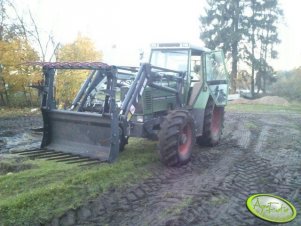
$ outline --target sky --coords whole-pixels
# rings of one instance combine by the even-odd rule
[[[73,42],[79,33],[89,37],[95,42],[97,49],[103,51],[104,55],[103,61],[110,64],[135,65],[139,64],[139,52],[143,51],[147,53],[151,43],[162,42],[189,42],[195,45],[204,46],[203,42],[198,38],[201,32],[199,18],[204,12],[205,0],[84,0],[73,1],[71,0],[18,0],[17,2],[22,5],[25,14],[30,7],[39,27],[43,28],[45,34],[51,31],[57,41],[63,44]],[[285,16],[285,20],[280,27],[280,36],[282,43],[278,46],[279,54],[279,59],[274,61],[273,65],[276,70],[289,70],[301,65],[301,32],[299,25],[301,18],[300,8],[301,2],[294,0],[280,0],[281,7],[283,8]]]

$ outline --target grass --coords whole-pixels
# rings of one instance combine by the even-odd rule
[[[24,171],[22,170],[30,169],[34,167],[33,164],[31,164],[27,162],[22,161],[21,158],[13,158],[11,159],[5,159],[1,161],[0,162],[0,175],[10,174],[14,172],[15,172]],[[1,196],[1,192],[0,194]]]
[[[40,113],[40,111],[38,107],[30,108],[26,107],[24,108],[6,107],[1,107],[0,112],[0,118],[8,118],[15,117],[26,116],[39,115]]]
[[[210,204],[214,206],[220,206],[227,203],[229,201],[228,198],[228,197],[220,195],[218,196],[213,196],[210,201]]]
[[[181,212],[183,210],[189,206],[192,202],[193,201],[191,197],[187,197],[185,198],[174,205],[173,205],[170,207],[165,208],[159,216],[160,219],[164,219],[165,218],[169,215],[172,214],[179,215]],[[167,195],[167,196],[168,197],[170,194]]]
[[[72,165],[52,161],[36,160],[24,160],[22,164],[33,166],[19,172],[10,172],[0,176],[0,225],[33,225],[40,222],[44,223],[51,218],[60,216],[68,210],[77,207],[91,199],[95,198],[112,187],[122,187],[138,181],[148,177],[150,173],[145,166],[158,161],[157,157],[154,151],[156,147],[154,142],[145,141],[141,139],[132,139],[124,152],[120,154],[119,159],[113,164],[103,164],[86,167],[82,167],[74,164]]]
[[[257,113],[255,112],[262,113],[274,113],[272,112],[281,113],[294,113],[301,114],[301,105],[300,103],[296,103],[288,105],[289,106],[279,105],[274,105],[254,104],[231,104],[231,101],[226,107],[226,111],[233,112],[242,112]]]
[[[246,122],[245,125],[246,128],[251,129],[256,129],[257,127],[257,125],[251,122]]]

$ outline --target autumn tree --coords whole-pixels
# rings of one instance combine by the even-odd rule
[[[30,97],[32,95],[32,91],[29,89],[29,85],[39,79],[37,74],[33,67],[24,64],[25,62],[30,61],[37,61],[39,58],[38,53],[25,41],[21,39],[16,38],[8,42],[1,41],[0,46],[3,52],[0,56],[0,62],[2,62],[3,68],[1,76],[3,80],[1,81],[4,82],[5,80],[5,91],[9,94],[7,95],[12,95],[18,92],[23,93],[24,98],[30,105],[32,100]],[[29,97],[26,96],[29,95]]]
[[[92,40],[79,34],[74,42],[64,45],[59,49],[56,57],[58,61],[79,62],[83,62],[100,61],[102,58],[102,52],[97,51]],[[56,77],[56,97],[60,104],[65,106],[70,104],[77,92],[79,88],[83,81],[87,78],[88,72],[83,70],[73,71],[69,70],[64,71],[59,71]]]
[[[39,60],[38,54],[29,42],[24,32],[25,32],[23,25],[15,22],[15,20],[7,13],[7,9],[11,6],[11,2],[4,0],[0,0],[0,62],[1,66],[0,79],[0,100],[2,105],[9,104],[9,97],[17,95],[19,93],[24,96],[24,100],[28,104],[32,104],[32,90],[28,89],[28,85],[35,80],[36,80],[37,76],[36,72],[33,67],[28,67],[23,64],[29,61],[35,61]]]
[[[0,0],[0,105],[5,105],[9,103],[9,99],[13,100],[22,95],[21,103],[25,104],[32,105],[32,97],[33,93],[37,93],[35,89],[34,91],[28,86],[42,79],[40,68],[28,66],[27,62],[38,61],[49,61],[53,60],[62,61],[97,61],[101,60],[102,54],[95,50],[94,44],[89,38],[78,35],[77,39],[72,43],[61,46],[56,43],[53,36],[49,33],[47,37],[46,33],[42,33],[32,13],[29,9],[27,14],[19,14],[18,9],[18,4],[13,4],[13,0]],[[81,71],[77,71],[72,74],[69,70],[64,72],[59,72],[57,78],[57,97],[64,103],[69,103],[73,98],[81,82],[86,78],[87,72]]]

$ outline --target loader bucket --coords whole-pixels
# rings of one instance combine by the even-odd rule
[[[99,160],[112,162],[117,157],[119,150],[119,135],[118,122],[110,116],[103,116],[99,114],[77,112],[57,110],[48,110],[42,109],[42,112],[44,124],[43,138],[41,148],[49,151],[50,150],[86,157]]]

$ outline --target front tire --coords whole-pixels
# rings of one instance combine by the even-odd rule
[[[184,110],[174,110],[169,113],[161,125],[161,129],[159,132],[159,150],[160,158],[163,163],[168,166],[178,166],[186,164],[190,160],[192,151],[195,141],[195,132],[194,123],[193,119],[188,111]]]
[[[199,145],[214,146],[216,146],[219,142],[221,138],[222,134],[222,130],[224,125],[224,107],[220,107],[216,106],[213,100],[209,98],[205,111],[204,122],[203,131],[203,135],[197,138],[196,140]]]

